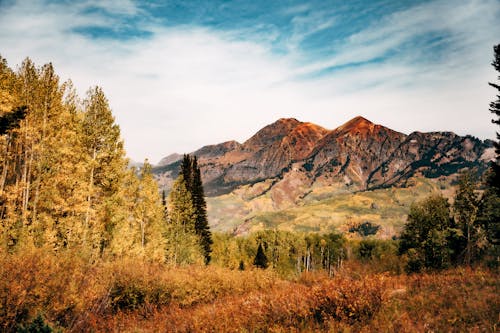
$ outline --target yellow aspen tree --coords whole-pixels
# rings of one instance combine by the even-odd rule
[[[101,88],[96,87],[88,91],[87,97],[84,103],[85,107],[83,123],[84,145],[85,152],[88,157],[88,164],[86,180],[87,184],[85,223],[85,230],[94,230],[99,236],[99,246],[104,252],[111,242],[115,227],[126,215],[123,210],[125,209],[125,201],[123,189],[127,164],[119,127],[115,122],[108,101]],[[91,235],[93,240],[95,235]]]
[[[204,259],[199,237],[196,235],[195,228],[196,214],[191,195],[187,189],[183,176],[179,175],[175,182],[169,195],[169,202],[168,206],[169,218],[167,225],[166,240],[166,258],[167,262],[176,265],[188,263],[203,263]]]

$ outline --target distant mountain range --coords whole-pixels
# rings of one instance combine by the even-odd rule
[[[341,184],[353,191],[404,185],[407,180],[416,175],[432,178],[453,174],[465,168],[475,168],[481,173],[487,166],[488,161],[494,157],[493,142],[489,140],[483,141],[471,136],[459,136],[451,132],[431,132],[427,133],[415,132],[407,135],[373,123],[362,117],[358,116],[334,130],[328,130],[318,125],[293,119],[281,119],[263,128],[242,144],[232,141],[206,146],[192,153],[198,158],[207,196],[216,196],[228,193],[243,185],[253,184],[272,179],[266,191],[274,191],[277,196],[286,196],[295,201],[306,193],[308,187]],[[182,155],[173,154],[164,158],[153,170],[162,186],[168,190],[172,182],[177,176]]]

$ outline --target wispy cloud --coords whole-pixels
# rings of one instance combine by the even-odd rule
[[[12,64],[20,63],[25,56],[31,56],[38,64],[52,61],[63,78],[71,78],[81,93],[94,84],[103,85],[121,127],[129,156],[139,160],[147,156],[154,161],[172,152],[190,152],[201,146],[231,139],[244,140],[262,126],[280,117],[294,117],[332,128],[358,114],[405,132],[416,130],[453,130],[462,134],[470,133],[482,137],[493,137],[495,129],[489,125],[488,103],[494,95],[485,82],[496,79],[490,65],[493,44],[498,42],[500,7],[496,0],[470,0],[458,4],[453,1],[434,1],[399,10],[372,19],[347,36],[338,33],[346,20],[334,10],[319,9],[307,3],[275,11],[276,21],[255,19],[254,24],[224,28],[213,25],[188,24],[169,25],[133,1],[60,3],[40,1],[20,1],[7,6],[0,5],[0,53]],[[98,27],[118,32],[104,38],[82,31]],[[146,31],[148,36],[134,35],[133,31]]]

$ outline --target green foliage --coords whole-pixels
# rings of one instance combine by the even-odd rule
[[[493,189],[489,188],[483,193],[480,204],[478,218],[478,223],[481,224],[485,231],[488,242],[493,246],[498,247],[500,244],[500,197]]]
[[[342,235],[336,234],[305,234],[274,230],[264,230],[245,236],[233,236],[228,234],[214,233],[213,256],[213,264],[219,266],[235,269],[239,269],[242,262],[244,266],[253,265],[260,244],[262,249],[270,267],[282,276],[295,276],[303,271],[324,270],[329,272],[338,266],[346,256],[346,241]]]
[[[349,232],[353,233],[357,232],[360,236],[364,237],[377,234],[378,230],[380,229],[380,225],[373,224],[368,221],[363,222],[363,223],[352,226],[349,228]]]
[[[451,262],[450,252],[451,252],[449,240],[454,226],[453,221],[450,217],[450,209],[448,200],[439,195],[432,195],[422,201],[412,205],[408,217],[408,221],[401,235],[399,250],[400,254],[408,253],[409,261],[408,270],[414,270],[421,267],[439,269],[446,268]]]
[[[36,317],[29,323],[25,326],[23,325],[19,325],[17,329],[17,333],[52,333],[53,329],[46,323],[42,315],[40,314]]]
[[[480,201],[477,219],[478,224],[484,229],[485,235],[488,245],[488,247],[485,252],[489,262],[493,266],[498,266],[500,254],[500,163],[500,133],[497,131],[497,142],[494,143],[496,155],[496,160],[491,162],[490,168],[486,175],[486,188]],[[498,91],[497,100],[490,102],[490,111],[497,117],[491,121],[500,126],[500,85],[495,83],[488,83]],[[496,71],[500,73],[500,44],[494,46],[494,58],[492,65]],[[500,75],[497,79],[500,80]]]
[[[266,269],[269,265],[267,257],[265,254],[261,243],[259,243],[259,244],[255,258],[253,264],[255,266],[262,269]]]
[[[479,258],[482,248],[485,244],[485,236],[484,231],[481,226],[477,221],[480,199],[475,190],[476,182],[474,182],[472,174],[468,171],[460,175],[459,182],[459,186],[456,193],[453,207],[457,227],[460,231],[459,238],[455,243],[459,246],[453,250],[457,253],[463,254],[463,263],[470,265],[472,261]]]
[[[211,232],[208,223],[206,204],[200,169],[199,169],[196,156],[195,155],[192,159],[190,155],[184,155],[181,165],[180,173],[183,177],[186,184],[186,188],[191,195],[192,201],[196,216],[195,221],[195,233],[200,237],[200,243],[204,253],[205,260],[205,264],[209,263],[211,259],[212,246],[213,242]]]
[[[360,242],[358,251],[360,259],[371,259],[374,257],[377,244],[375,240],[364,240]]]

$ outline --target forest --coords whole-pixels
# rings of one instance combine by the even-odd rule
[[[0,57],[0,330],[8,332],[152,331],[182,332],[327,331],[497,331],[500,309],[498,259],[500,193],[498,178],[498,158],[483,180],[476,180],[472,173],[462,172],[452,204],[438,193],[412,205],[405,228],[399,237],[391,240],[380,240],[370,236],[371,224],[353,226],[354,238],[338,233],[323,234],[264,230],[244,236],[210,232],[202,181],[196,156],[184,155],[179,175],[168,195],[160,192],[147,159],[141,168],[129,167],[122,139],[107,99],[101,87],[92,87],[81,99],[70,81],[61,82],[51,63],[39,67],[28,58],[15,71]],[[500,46],[496,46],[493,66],[500,71]],[[500,100],[491,103],[491,112],[500,117]]]

